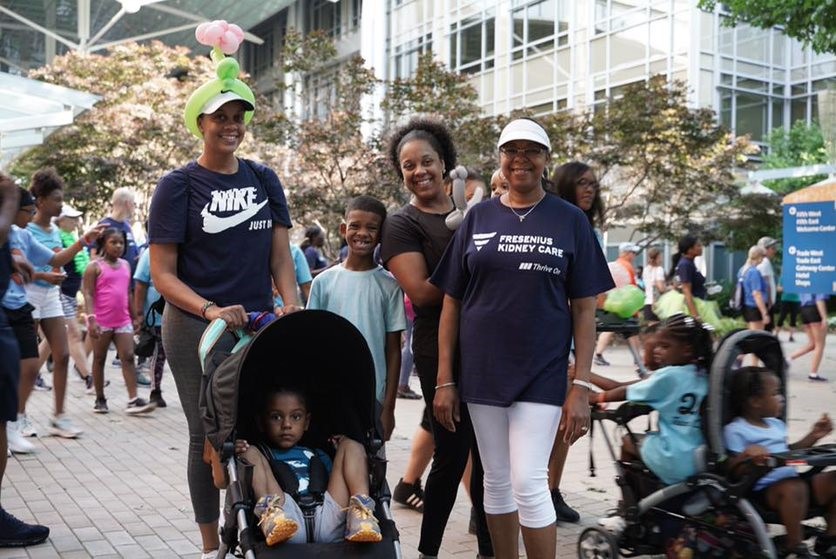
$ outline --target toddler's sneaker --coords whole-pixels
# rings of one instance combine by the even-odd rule
[[[626,526],[626,520],[621,516],[615,515],[612,516],[601,518],[597,521],[598,525],[616,536],[620,535]]]
[[[11,421],[6,423],[6,431],[8,446],[8,450],[13,453],[22,454],[27,454],[35,451],[35,446],[30,442],[24,438],[20,432],[20,421]]]
[[[76,438],[83,433],[83,431],[75,427],[71,419],[66,414],[62,414],[53,418],[50,423],[50,433],[54,436],[65,438]]]
[[[258,500],[254,508],[254,512],[260,519],[258,525],[261,529],[265,537],[268,546],[272,546],[289,540],[298,531],[298,525],[293,519],[287,518],[280,504],[280,497],[276,495],[267,495]]]
[[[352,542],[379,542],[383,539],[378,522],[374,515],[375,502],[368,496],[359,494],[351,497],[347,511],[346,523],[345,540]]]
[[[48,384],[48,383],[44,378],[42,374],[38,374],[34,386],[34,390],[39,391],[48,391],[52,390],[52,386]]]
[[[134,415],[148,413],[152,412],[157,406],[157,404],[153,402],[149,402],[141,398],[137,397],[128,402],[125,412],[130,415]]]
[[[396,502],[419,512],[423,512],[424,502],[423,503],[424,493],[421,484],[420,478],[413,483],[405,483],[401,477],[392,494],[392,499]]]
[[[806,544],[800,542],[800,544],[791,549],[787,549],[782,552],[780,556],[784,559],[811,559],[814,557],[818,557],[818,555],[814,555],[809,549]]]
[[[24,437],[36,437],[38,436],[36,428],[29,418],[27,414],[18,414],[18,422],[20,434]]]
[[[109,413],[109,409],[107,404],[107,400],[104,398],[97,398],[94,405],[93,409],[94,413],[105,414]]]
[[[822,557],[825,557],[829,559],[836,559],[836,536],[828,536],[823,534],[823,535],[817,537],[814,547],[815,552]]]
[[[0,548],[5,547],[24,547],[38,544],[44,541],[48,538],[50,532],[49,528],[41,525],[31,524],[27,524],[0,508]]]

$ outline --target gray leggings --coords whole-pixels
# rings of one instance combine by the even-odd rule
[[[188,426],[189,434],[189,444],[187,474],[190,494],[196,522],[203,524],[217,521],[219,516],[219,492],[214,485],[210,466],[202,461],[205,433],[198,404],[201,390],[202,370],[198,354],[198,348],[201,337],[208,323],[190,314],[186,313],[169,303],[165,307],[162,330],[163,343]],[[230,350],[236,341],[232,335],[226,334],[215,347],[221,350]]]

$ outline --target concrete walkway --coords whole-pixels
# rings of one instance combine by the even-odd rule
[[[0,549],[0,559],[26,559],[107,557],[144,558],[199,558],[199,536],[194,525],[186,480],[187,426],[169,373],[163,378],[163,392],[169,406],[145,417],[128,417],[124,412],[126,396],[120,370],[109,366],[105,374],[113,382],[107,389],[111,413],[103,416],[92,413],[93,397],[85,394],[83,383],[74,378],[69,384],[67,410],[85,434],[75,441],[47,437],[47,421],[52,405],[52,392],[34,392],[28,412],[42,432],[34,455],[16,455],[9,460],[2,493],[2,506],[23,520],[39,522],[51,527],[51,536],[44,544],[24,549]],[[618,499],[612,462],[600,437],[593,441],[597,477],[589,477],[589,437],[577,442],[570,453],[562,485],[567,502],[581,511],[581,524],[558,526],[558,556],[574,558],[577,538],[581,530],[615,506]],[[830,383],[810,383],[806,378],[810,363],[808,355],[791,366],[788,401],[791,433],[795,439],[803,435],[822,412],[836,413],[836,336],[831,335],[821,373],[832,378]],[[387,478],[393,487],[405,468],[410,448],[410,439],[420,419],[422,401],[398,400],[396,431],[386,450],[390,461]],[[439,556],[444,557],[476,557],[475,537],[467,534],[470,505],[463,490],[459,493]],[[401,536],[404,558],[415,559],[421,515],[394,504],[393,509]],[[622,347],[613,347],[605,354],[613,365],[595,368],[597,372],[623,380],[634,378],[628,352]],[[785,344],[785,352],[790,353],[806,339],[801,333],[794,343]],[[413,378],[412,387],[419,391],[417,380]],[[836,442],[833,434],[825,442]]]

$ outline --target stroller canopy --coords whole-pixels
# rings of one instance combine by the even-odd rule
[[[764,331],[743,330],[732,333],[722,340],[713,359],[710,375],[710,384],[706,417],[706,433],[710,449],[719,460],[726,458],[726,451],[723,435],[723,427],[734,418],[732,402],[735,396],[732,392],[732,380],[739,366],[739,357],[748,354],[754,354],[768,368],[775,372],[780,378],[782,392],[786,395],[785,362],[779,340],[771,334]],[[786,405],[783,413],[786,417]]]
[[[373,360],[362,334],[346,319],[327,311],[307,310],[288,315],[272,322],[257,333],[246,347],[232,355],[217,350],[207,356],[204,371],[205,392],[201,405],[207,438],[214,448],[219,450],[235,431],[236,437],[257,443],[260,438],[257,416],[267,394],[278,387],[296,390],[306,395],[308,409],[312,416],[311,428],[300,443],[313,448],[330,448],[326,440],[333,434],[342,434],[362,442],[375,431],[375,373]]]

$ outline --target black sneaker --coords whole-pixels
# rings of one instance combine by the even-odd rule
[[[804,543],[802,543],[789,550],[784,550],[781,556],[784,559],[806,559],[816,557]]]
[[[105,414],[109,412],[106,398],[97,398],[94,405],[94,413]]]
[[[35,545],[44,541],[48,538],[50,531],[48,527],[35,524],[27,524],[0,508],[0,547],[23,547]]]
[[[563,522],[578,523],[580,519],[579,513],[567,505],[559,489],[551,489],[551,496],[554,508],[557,516],[557,520]]]
[[[157,407],[157,403],[145,401],[143,398],[136,397],[128,402],[125,412],[130,415],[134,415],[148,413],[152,412]]]
[[[830,559],[836,559],[836,536],[820,535],[822,536],[817,537],[814,547],[815,552],[822,557]]]
[[[157,408],[163,408],[167,407],[167,405],[161,394],[161,390],[151,390],[149,397],[149,401],[156,404]]]
[[[422,488],[420,479],[413,483],[405,483],[401,477],[392,494],[392,498],[395,502],[419,512],[423,512],[424,504],[424,492]]]

